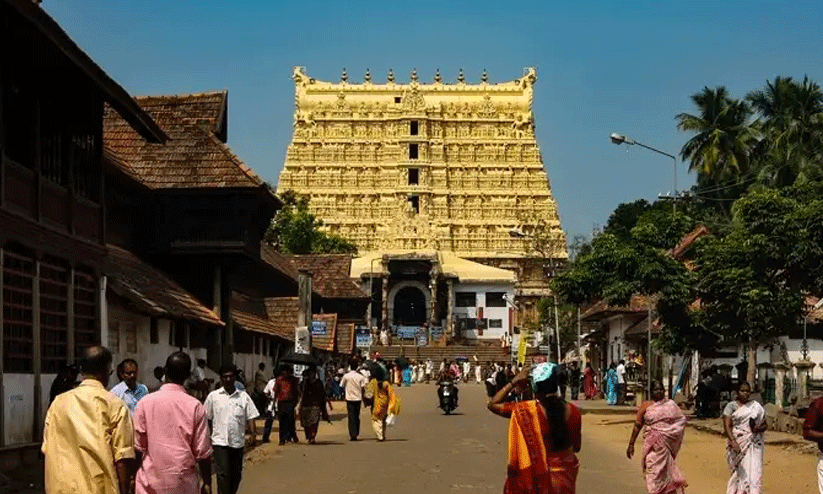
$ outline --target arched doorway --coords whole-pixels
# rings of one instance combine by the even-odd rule
[[[395,325],[412,326],[418,326],[426,322],[427,310],[427,302],[425,294],[418,288],[414,286],[405,286],[398,291],[394,298],[393,320]]]

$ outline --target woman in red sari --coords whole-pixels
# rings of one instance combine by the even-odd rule
[[[584,392],[586,399],[595,399],[599,395],[599,391],[595,382],[595,375],[590,363],[587,363],[584,372]]]
[[[574,494],[579,466],[576,454],[581,448],[581,416],[578,408],[557,396],[558,384],[554,363],[542,363],[533,369],[525,368],[495,395],[488,405],[489,410],[496,414],[510,419],[508,439],[508,474],[503,494]],[[536,399],[517,403],[505,401],[513,391],[522,390],[528,385],[530,373]]]

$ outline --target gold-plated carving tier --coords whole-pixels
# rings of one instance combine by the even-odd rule
[[[532,108],[533,90],[537,77],[535,69],[525,69],[521,78],[492,85],[487,80],[479,84],[419,81],[416,73],[409,83],[394,82],[357,84],[325,82],[310,78],[300,67],[294,71],[296,105],[293,136],[279,180],[278,192],[291,189],[310,198],[310,207],[327,229],[354,240],[361,250],[446,250],[468,258],[513,258],[530,256],[529,240],[511,236],[513,228],[527,232],[536,227],[548,229],[557,240],[547,254],[554,258],[567,259],[565,237],[535,135]],[[418,212],[413,211],[412,196],[416,196]]]

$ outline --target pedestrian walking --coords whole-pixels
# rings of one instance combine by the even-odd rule
[[[555,371],[558,379],[558,385],[561,399],[566,399],[566,392],[568,384],[568,372],[565,364],[562,363],[557,366]]]
[[[569,384],[571,395],[570,400],[574,401],[578,400],[580,387],[581,377],[580,369],[578,365],[577,361],[573,361],[568,371],[569,375]]]
[[[137,362],[133,359],[125,359],[118,365],[119,377],[123,380],[111,389],[111,393],[121,399],[127,406],[131,414],[134,414],[135,407],[139,401],[149,394],[148,388],[143,384],[137,382],[138,368]]]
[[[368,385],[368,381],[361,373],[357,372],[358,364],[356,360],[352,360],[349,366],[350,370],[343,377],[341,381],[341,385],[344,389],[347,408],[348,430],[351,441],[358,441],[360,430],[360,414],[364,388]]]
[[[614,362],[612,362],[609,368],[605,378],[606,403],[609,405],[616,405],[619,400],[619,383],[616,371],[616,366]]]
[[[371,370],[372,378],[367,387],[364,395],[371,406],[371,413],[372,427],[378,441],[383,442],[386,438],[386,420],[392,407],[396,401],[396,395],[390,383],[386,381],[386,375],[383,369],[378,365],[374,365]]]
[[[250,396],[244,391],[236,387],[237,370],[232,364],[224,364],[220,369],[221,387],[208,395],[204,404],[207,415],[212,424],[211,439],[219,494],[236,494],[242,479],[243,459],[246,443],[245,433],[247,425],[251,431],[250,441],[253,446],[256,442],[256,428],[254,420],[259,414]]]
[[[687,484],[683,475],[676,463],[676,458],[682,444],[685,430],[686,418],[675,402],[665,397],[665,389],[661,381],[653,381],[651,391],[652,401],[643,402],[640,406],[626,452],[630,460],[634,454],[636,440],[641,430],[645,425],[643,454],[641,464],[647,488],[648,494],[682,494]]]
[[[49,403],[51,404],[58,395],[64,392],[74,389],[77,385],[76,381],[78,370],[76,366],[67,364],[64,360],[59,365],[58,373],[50,388],[50,399]]]
[[[276,401],[276,396],[274,392],[277,378],[273,376],[267,383],[264,389],[263,393],[267,401],[263,434],[261,442],[266,443],[270,442],[270,436],[276,411],[275,405]]]
[[[599,394],[599,390],[595,381],[595,374],[592,367],[590,363],[586,363],[586,367],[584,373],[584,383],[583,381],[585,398],[588,399],[595,399]]]
[[[265,371],[265,363],[260,362],[254,377],[254,387],[251,396],[261,416],[265,413],[266,403],[266,398],[264,392],[265,387],[268,381]]]
[[[480,385],[483,381],[483,370],[482,366],[478,361],[477,363],[476,361],[474,371],[475,369],[475,378],[476,384]]]
[[[128,408],[124,402],[106,390],[112,370],[112,353],[101,345],[86,348],[80,367],[84,378],[78,387],[58,395],[47,411],[41,449],[45,456],[45,494],[72,492],[88,494],[116,494],[129,492],[133,461],[135,457],[133,424]]]
[[[814,400],[806,413],[803,428],[803,437],[808,440],[816,442],[819,450],[818,457],[817,469],[818,487],[821,494],[823,494],[823,397]]]
[[[576,454],[581,450],[581,417],[579,408],[557,396],[558,386],[555,363],[541,363],[532,370],[526,367],[515,376],[513,380],[497,393],[487,405],[492,413],[510,419],[508,445],[508,475],[504,488],[504,494],[534,494],[548,492],[556,494],[574,494],[579,465]],[[511,393],[522,393],[529,386],[529,376],[537,399],[519,402],[506,402]]]
[[[304,379],[301,383],[300,399],[298,407],[298,411],[307,441],[310,445],[315,443],[321,418],[327,422],[331,423],[328,411],[331,407],[331,403],[328,398],[325,392],[325,388],[318,376],[317,367],[311,366],[303,374]]]
[[[626,372],[625,363],[623,359],[620,359],[615,371],[617,378],[617,399],[616,404],[623,404],[626,398],[627,393]]]
[[[431,359],[430,358],[426,360],[425,367],[425,378],[427,385],[430,381],[432,376],[433,370],[433,363]]]
[[[297,379],[293,374],[293,368],[288,365],[282,365],[280,369],[280,375],[276,380],[273,392],[277,401],[277,412],[279,427],[279,445],[284,445],[287,441],[291,441],[295,443],[299,442],[296,430],[295,411],[297,403],[299,399],[299,384]]]
[[[167,358],[165,368],[166,381],[158,391],[147,396],[137,404],[134,415],[135,435],[135,447],[143,456],[135,481],[135,494],[210,494],[212,479],[212,450],[206,410],[199,400],[186,392],[184,384],[190,375],[191,359],[185,352],[175,352]]]
[[[762,487],[762,474],[764,441],[763,434],[767,428],[765,421],[765,413],[763,408],[758,402],[750,400],[751,388],[747,381],[742,381],[738,386],[736,400],[728,403],[723,412],[723,421],[725,433],[728,438],[726,456],[731,475],[727,485],[727,494],[760,494]]]

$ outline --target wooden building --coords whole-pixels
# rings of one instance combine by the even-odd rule
[[[3,272],[0,281],[0,325],[2,329],[0,369],[0,448],[19,447],[39,442],[51,383],[61,361],[72,361],[83,347],[99,342],[105,280],[102,269],[106,253],[106,193],[102,157],[104,103],[117,113],[127,127],[144,141],[160,145],[168,137],[124,89],[103,72],[36,3],[29,0],[0,0],[0,65],[0,264]]]
[[[104,120],[104,144],[107,161],[112,164],[112,192],[108,197],[111,212],[108,240],[112,244],[123,247],[167,274],[219,317],[223,324],[181,328],[190,336],[178,338],[185,348],[195,350],[190,343],[198,339],[209,343],[206,353],[208,365],[215,370],[224,362],[236,362],[248,373],[275,354],[277,347],[294,339],[253,322],[252,316],[263,316],[262,303],[251,309],[241,301],[295,295],[297,291],[297,272],[289,262],[263,242],[263,236],[274,214],[282,204],[274,193],[227,145],[228,92],[219,91],[198,94],[138,97],[134,98],[170,137],[162,144],[148,141],[134,131],[113,108],[107,108]]]

